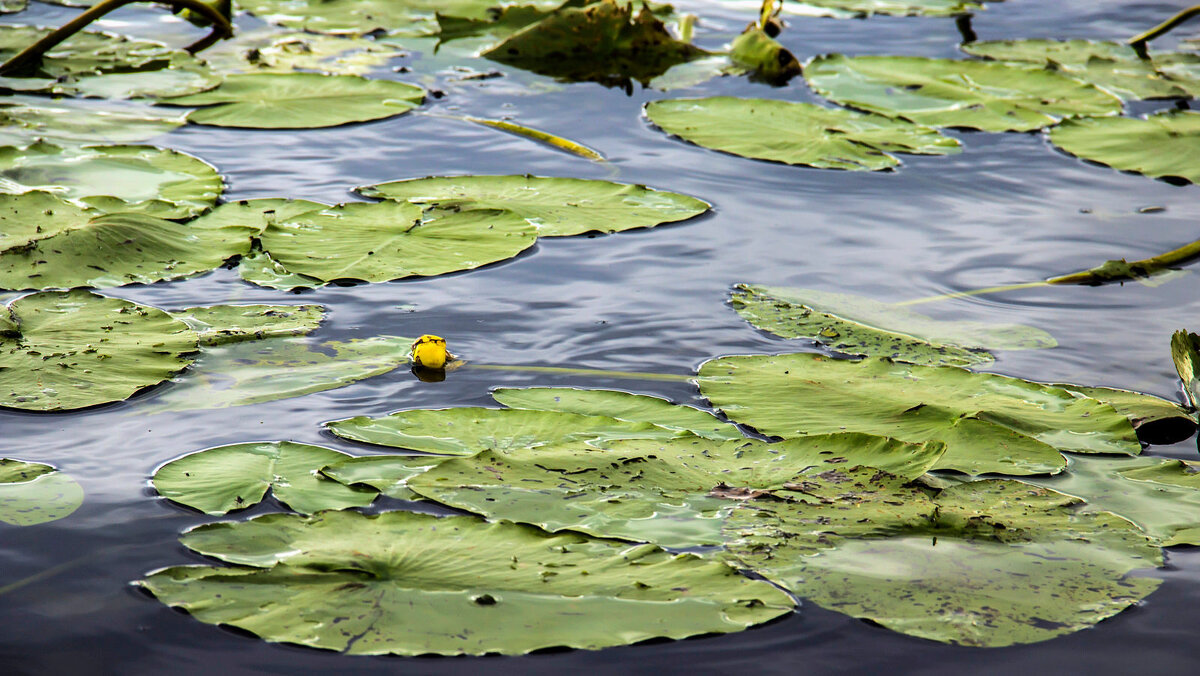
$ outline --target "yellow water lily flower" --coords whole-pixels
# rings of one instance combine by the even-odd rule
[[[439,336],[426,334],[418,338],[412,345],[411,359],[414,366],[432,369],[443,369],[451,357],[446,348],[446,340]]]

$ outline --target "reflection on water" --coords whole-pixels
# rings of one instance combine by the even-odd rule
[[[814,170],[746,160],[687,145],[652,128],[640,112],[646,101],[682,96],[735,95],[818,102],[800,78],[780,89],[729,76],[669,93],[635,88],[630,94],[593,84],[566,85],[480,60],[468,64],[476,72],[502,71],[505,77],[466,80],[450,59],[414,53],[373,75],[403,79],[447,93],[426,106],[431,112],[509,120],[573,140],[606,154],[607,167],[516,136],[454,119],[414,113],[374,123],[299,132],[237,131],[187,126],[155,140],[214,164],[228,180],[227,198],[290,197],[333,203],[356,200],[352,187],[417,176],[463,173],[526,173],[621,180],[694,195],[715,204],[715,213],[683,224],[608,236],[542,240],[533,254],[468,273],[424,280],[323,289],[294,296],[249,286],[228,269],[189,281],[114,290],[117,295],[161,307],[222,303],[320,302],[331,310],[317,341],[437,333],[473,364],[526,364],[685,374],[713,355],[803,350],[808,341],[785,342],[752,329],[725,302],[737,282],[813,288],[892,301],[1038,279],[1083,269],[1108,259],[1149,257],[1196,239],[1200,188],[1175,186],[1086,164],[1050,148],[1042,135],[950,131],[966,148],[951,157],[907,157],[896,172],[860,173]],[[1038,645],[978,652],[919,641],[808,605],[789,618],[737,635],[589,652],[560,652],[504,659],[355,659],[273,645],[200,624],[128,588],[127,583],[154,568],[198,560],[175,543],[180,530],[208,519],[152,498],[147,479],[157,465],[192,450],[251,440],[287,439],[368,453],[319,430],[322,421],[416,407],[488,405],[491,386],[568,385],[621,388],[703,406],[693,386],[682,382],[464,368],[437,382],[423,382],[402,368],[336,389],[233,408],[160,412],[176,390],[150,391],[125,402],[58,416],[0,412],[4,455],[58,466],[82,484],[88,499],[69,519],[30,528],[1,527],[0,570],[12,582],[70,563],[66,569],[6,593],[0,604],[0,664],[6,673],[373,673],[454,674],[490,669],[506,673],[635,673],[679,670],[841,673],[1008,673],[1059,669],[1071,673],[1126,673],[1154,663],[1156,673],[1190,673],[1194,609],[1200,602],[1200,552],[1172,549],[1162,588],[1144,604],[1090,630]],[[921,305],[921,312],[944,318],[1033,325],[1051,333],[1061,345],[1053,350],[1002,352],[990,371],[1045,381],[1126,387],[1179,399],[1167,341],[1176,328],[1200,329],[1200,297],[1194,272],[1159,286],[1043,287]],[[1007,0],[979,13],[971,23],[981,39],[1052,36],[1121,39],[1156,23],[1177,7],[1131,0]],[[879,18],[862,21],[793,18],[780,40],[802,60],[829,51],[957,56],[954,20]],[[754,17],[735,2],[683,0],[676,6],[699,14],[698,42],[716,49]],[[184,42],[190,29],[159,11],[125,9],[103,27]],[[39,5],[29,17],[60,24],[72,11]],[[1195,440],[1150,452],[1194,458]],[[1171,105],[1151,103],[1132,108],[1139,113]],[[246,30],[262,24],[243,16]]]

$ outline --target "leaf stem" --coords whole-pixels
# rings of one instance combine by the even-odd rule
[[[1142,58],[1147,58],[1145,51],[1147,42],[1165,34],[1191,18],[1200,14],[1200,5],[1195,5],[1179,12],[1162,23],[1144,32],[1129,39],[1126,43],[1133,47]]]
[[[1002,292],[1051,285],[1046,281],[1030,282],[1006,285],[949,293],[894,303],[893,306],[908,306],[958,298],[975,296]]]

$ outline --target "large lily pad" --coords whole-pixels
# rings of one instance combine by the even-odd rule
[[[987,349],[1040,349],[1054,347],[1057,343],[1052,336],[1036,328],[1018,325],[987,324],[982,322],[937,320],[897,306],[857,296],[806,289],[738,284],[734,289],[731,301],[734,308],[744,319],[757,328],[785,338],[808,338],[844,354],[864,356],[885,356],[900,361],[923,364],[971,365],[991,362],[993,358]]]
[[[263,248],[288,271],[308,276],[325,282],[345,279],[379,282],[413,276],[430,276],[470,269],[511,258],[536,242],[536,228],[513,213],[489,210],[458,211],[434,209],[422,215],[420,207],[406,202],[386,201],[377,203],[352,203],[296,216],[271,225],[261,236]]]
[[[420,205],[467,209],[501,209],[510,211],[537,226],[539,236],[569,236],[592,232],[614,232],[685,220],[706,212],[711,206],[702,200],[676,193],[651,189],[643,186],[588,179],[526,176],[476,176],[430,177],[391,182],[359,188],[357,192],[368,197],[410,201]]]
[[[935,127],[961,127],[993,131],[1028,131],[1052,125],[1067,117],[1116,115],[1122,110],[1120,100],[1112,94],[1058,72],[1032,66],[991,62],[892,56],[866,56],[850,57],[834,54],[815,58],[805,68],[805,78],[818,93],[840,104]]]
[[[1138,119],[1124,117],[1069,120],[1050,130],[1050,142],[1063,150],[1084,159],[1124,171],[1132,171],[1156,178],[1193,182],[1200,182],[1200,163],[1196,159],[1200,150],[1200,113],[1193,111],[1175,110]]]
[[[184,608],[202,622],[236,626],[273,642],[287,642],[357,654],[520,654],[549,647],[600,648],[645,640],[737,631],[791,611],[793,604],[786,594],[766,584],[743,577],[727,566],[688,555],[672,555],[654,546],[629,546],[571,534],[549,535],[528,526],[403,512],[367,516],[351,511],[329,511],[307,518],[290,515],[266,515],[247,522],[206,525],[186,533],[181,541],[195,551],[259,569],[187,566],[160,570],[139,583],[166,604]]]
[[[490,9],[504,3],[497,0],[237,0],[239,7],[267,21],[292,28],[321,33],[359,35],[380,31],[393,35],[424,35],[437,33],[436,13],[448,16],[482,19],[487,17]],[[536,4],[551,7],[562,0],[526,0],[523,4]]]
[[[318,474],[321,467],[348,459],[349,455],[326,447],[284,441],[235,444],[217,447],[189,454],[163,465],[154,474],[153,483],[159,494],[168,499],[210,514],[224,514],[232,510],[250,507],[262,501],[269,490],[278,501],[297,512],[310,513],[320,510],[365,506],[375,499],[377,491],[356,489]]]
[[[963,44],[962,49],[967,53],[1000,61],[1026,63],[1056,68],[1072,76],[1110,91],[1126,100],[1183,97],[1191,97],[1200,92],[1200,55],[1181,53],[1151,53],[1150,58],[1144,59],[1128,44],[1108,41],[1027,39],[1004,41],[980,41]]]
[[[949,448],[937,467],[975,474],[993,472],[1018,475],[1059,472],[1066,462],[1055,449],[1092,453],[1140,454],[1142,448],[1128,419],[1105,403],[1075,396],[1063,389],[999,375],[974,373],[956,367],[908,365],[874,357],[856,361],[838,360],[814,354],[787,354],[775,356],[734,356],[709,361],[700,368],[700,391],[732,420],[750,425],[764,433],[786,438],[843,431],[856,431],[916,442],[936,439],[945,441]]]
[[[730,546],[730,559],[824,607],[872,621],[904,634],[955,644],[992,647],[1037,642],[1084,629],[1137,603],[1157,587],[1159,580],[1126,576],[1128,572],[1162,565],[1161,551],[1132,524],[1111,514],[1081,512],[1082,500],[1008,479],[965,483],[942,491],[930,501],[934,507],[925,523],[890,516],[887,511],[862,505],[856,493],[831,497],[815,511],[807,502],[754,501],[730,516],[728,528],[742,535],[743,541]],[[833,507],[850,510],[877,530],[873,537],[838,538],[838,528],[812,518]]]
[[[820,107],[812,104],[763,99],[746,99],[731,97],[712,97],[699,99],[679,99],[649,102],[645,109],[648,119],[665,131],[701,146],[741,156],[820,168],[852,170],[882,170],[898,166],[901,162],[890,153],[941,155],[957,152],[960,146],[958,141],[929,128],[880,116]]]
[[[223,181],[214,167],[195,157],[173,150],[137,145],[101,145],[82,147],[66,147],[41,142],[22,147],[0,147],[0,193],[12,194],[40,190],[55,193],[61,197],[109,211],[140,214],[162,218],[179,219],[194,216],[214,205],[223,188]]]
[[[1193,409],[1200,408],[1200,335],[1183,330],[1174,332],[1171,341],[1171,354],[1178,374],[1183,383],[1185,393]]]
[[[49,465],[21,461],[8,458],[0,458],[0,522],[21,526],[31,526],[64,518],[74,512],[82,502],[84,495],[81,486],[66,474]]]
[[[698,436],[718,440],[733,440],[745,438],[738,429],[707,412],[687,406],[676,405],[664,399],[619,391],[548,387],[499,388],[492,391],[492,396],[498,403],[511,408],[557,411],[587,415],[602,415],[633,422],[644,422],[671,429],[689,432]]]
[[[551,531],[569,530],[681,548],[725,543],[722,525],[729,513],[744,500],[814,481],[824,486],[831,478],[822,473],[864,465],[891,470],[910,479],[925,473],[944,452],[944,444],[935,442],[919,445],[860,434],[818,435],[774,444],[749,439],[719,442],[689,436],[671,440],[611,441],[601,451],[579,442],[510,453],[487,451],[470,458],[453,459],[406,478],[409,489],[438,502],[494,518],[534,524]],[[912,502],[906,491],[900,490],[881,498],[900,503]]]
[[[160,310],[119,299],[104,297],[82,289],[65,292],[45,292],[22,296],[5,307],[9,317],[8,330],[0,331],[0,406],[40,411],[68,410],[123,400],[140,390],[162,382],[189,365],[197,348],[197,335],[182,322]]]
[[[404,113],[420,105],[424,98],[424,90],[416,86],[388,80],[372,80],[353,75],[325,75],[313,73],[253,73],[228,75],[219,87],[206,92],[161,100],[166,104],[184,106],[204,106],[188,114],[187,119],[192,123],[216,126],[273,129],[293,129],[327,127],[386,118]]]
[[[0,224],[25,219],[25,224],[15,226],[12,236],[0,237],[0,288],[17,289],[69,288],[76,286],[109,287],[181,278],[212,270],[233,256],[250,251],[251,237],[258,232],[251,227],[198,219],[184,224],[144,215],[125,213],[106,214],[94,209],[80,209],[47,193],[36,191],[12,196],[0,195]]]
[[[1143,442],[1154,444],[1171,444],[1185,439],[1195,432],[1196,422],[1194,415],[1177,403],[1156,396],[1128,390],[1103,387],[1081,386],[1070,384],[1052,384],[1079,396],[1095,399],[1108,404],[1127,417]]]
[[[203,59],[214,69],[223,73],[287,73],[297,71],[308,71],[344,75],[364,75],[405,53],[390,45],[370,39],[350,36],[331,36],[298,31],[281,33],[278,29],[268,28],[255,31],[240,31],[232,38],[203,51]]]
[[[0,145],[23,146],[39,139],[58,144],[71,143],[97,144],[138,143],[169,132],[185,123],[182,114],[168,115],[159,110],[131,106],[127,103],[115,104],[97,100],[57,99],[23,96],[14,96],[0,102]]]
[[[191,307],[170,312],[175,317],[182,320],[198,334],[201,346],[210,346],[243,341],[288,336],[304,335],[317,329],[324,317],[324,307],[319,305],[217,305]]]
[[[685,433],[647,423],[630,422],[610,417],[547,411],[460,407],[451,409],[407,410],[376,418],[361,416],[324,423],[327,429],[340,437],[362,442],[426,452],[453,455],[472,455],[484,450],[508,451],[550,445],[566,441],[604,442],[617,439],[669,439]]]

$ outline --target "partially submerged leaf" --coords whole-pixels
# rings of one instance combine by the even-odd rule
[[[238,627],[271,642],[286,642],[356,654],[521,654],[552,647],[594,649],[646,640],[738,631],[789,612],[795,606],[787,595],[763,582],[748,579],[727,566],[688,555],[672,555],[656,547],[619,544],[572,534],[549,535],[528,526],[398,511],[369,516],[351,511],[329,511],[309,517],[269,514],[246,522],[210,524],[188,531],[181,540],[194,551],[255,568],[183,566],[158,571],[138,583],[166,604],[184,608],[201,621]]]
[[[446,209],[501,209],[509,211],[537,226],[539,236],[569,236],[592,232],[614,232],[685,220],[706,212],[711,207],[708,203],[690,196],[633,185],[600,180],[519,175],[503,176],[472,175],[453,177],[430,177],[397,181],[359,188],[358,192],[367,197],[405,200],[424,206],[434,206]]]
[[[993,358],[987,349],[1041,349],[1054,347],[1057,343],[1052,336],[1036,328],[1018,325],[987,324],[982,322],[938,320],[897,306],[847,294],[806,289],[738,284],[733,291],[731,303],[741,317],[757,328],[787,338],[808,338],[839,352],[852,355],[889,357],[898,361],[922,364],[972,365],[990,362]]]
[[[388,80],[372,80],[353,75],[325,75],[313,73],[255,73],[228,75],[219,87],[203,93],[163,99],[161,103],[180,106],[203,106],[188,114],[187,118],[191,123],[215,126],[272,129],[294,129],[327,127],[386,118],[405,113],[421,104],[424,98],[424,90],[416,86]]]
[[[801,66],[794,55],[766,33],[763,29],[753,23],[731,43],[729,55],[732,63],[753,73],[760,78],[773,84],[783,85],[792,77],[801,73]]]
[[[369,33],[384,32],[390,35],[429,35],[437,32],[437,24],[434,18],[435,12],[452,16],[482,19],[498,4],[497,0],[238,0],[239,7],[264,20],[288,27],[319,33],[362,35]],[[526,4],[537,4],[552,7],[562,0],[526,0]]]
[[[238,273],[242,280],[256,285],[283,291],[292,291],[296,289],[314,289],[322,286],[326,283],[315,278],[290,272],[271,257],[269,253],[257,248],[240,259],[238,266]]]
[[[1052,125],[1067,117],[1117,115],[1122,109],[1120,100],[1109,93],[1060,73],[1038,67],[1006,63],[899,56],[847,56],[835,54],[816,57],[805,66],[805,77],[816,92],[840,104],[935,127],[959,127],[995,131],[1028,131]]]
[[[298,31],[281,33],[278,29],[267,28],[255,31],[239,31],[234,37],[204,51],[203,58],[212,68],[223,73],[284,73],[304,71],[343,75],[365,75],[404,53],[393,46],[371,39],[349,36],[331,36]]]
[[[200,159],[178,151],[149,146],[127,145],[102,145],[74,148],[39,142],[23,147],[0,147],[0,193],[16,194],[39,190],[104,210],[174,219],[191,217],[213,206],[223,188],[223,181],[215,168]]]
[[[182,320],[198,334],[201,346],[210,346],[249,340],[258,340],[275,337],[304,335],[317,329],[324,317],[325,308],[320,305],[215,305],[192,307],[170,312],[172,316]]]
[[[1171,344],[1171,354],[1178,374],[1184,385],[1184,391],[1193,409],[1200,408],[1200,335],[1183,330],[1179,330],[1172,335]]]
[[[81,486],[66,474],[49,465],[28,462],[7,458],[0,458],[0,522],[18,526],[31,526],[64,518],[74,512],[82,502],[84,495]]]
[[[38,411],[69,410],[123,400],[138,391],[164,381],[192,363],[198,336],[182,322],[157,309],[79,289],[66,292],[45,292],[22,296],[6,307],[12,320],[8,332],[0,332],[0,406]]]
[[[654,101],[646,104],[645,112],[650,121],[668,133],[704,147],[746,157],[828,169],[859,170],[880,170],[896,167],[901,163],[891,153],[940,155],[958,152],[960,143],[930,128],[884,117],[802,103],[763,99],[746,99],[730,97]]]
[[[292,510],[303,513],[368,505],[377,497],[377,491],[352,488],[321,476],[318,471],[325,466],[350,458],[348,454],[320,446],[283,441],[233,444],[194,452],[167,463],[156,470],[153,479],[154,487],[161,496],[209,514],[225,514],[232,510],[250,507],[262,501],[269,489],[277,500]]]
[[[1127,417],[1143,442],[1153,444],[1171,444],[1187,438],[1196,430],[1196,418],[1180,405],[1157,396],[1126,390],[1103,387],[1091,387],[1068,384],[1052,384],[1079,396],[1091,398],[1108,404]]]
[[[1123,117],[1068,120],[1050,130],[1049,139],[1055,146],[1075,156],[1119,170],[1136,172],[1155,178],[1189,182],[1200,182],[1200,163],[1196,159],[1200,154],[1200,112],[1185,110],[1172,110],[1151,115],[1143,119]]]
[[[39,139],[58,144],[71,143],[94,144],[136,143],[145,141],[169,132],[185,123],[182,114],[167,114],[163,111],[90,99],[51,99],[42,97],[15,96],[0,101],[0,144],[16,146],[26,145]]]

